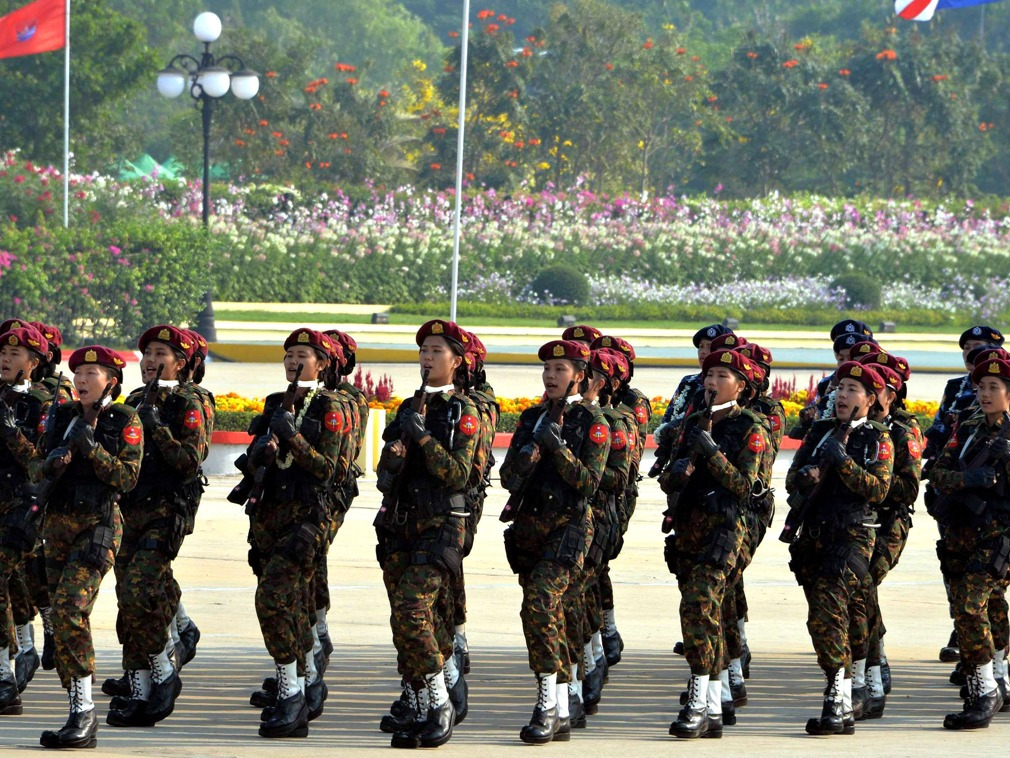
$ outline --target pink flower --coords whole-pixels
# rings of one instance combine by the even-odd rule
[[[154,287],[154,286],[150,284],[145,284],[144,287],[145,292],[149,293],[153,293],[155,288]]]
[[[20,174],[15,176],[14,181],[16,184],[20,184],[26,181],[26,177]]]
[[[117,256],[121,254],[121,249],[114,245],[110,245],[107,249],[113,256]]]
[[[15,305],[21,305],[22,301],[19,297],[16,296],[12,298]]]

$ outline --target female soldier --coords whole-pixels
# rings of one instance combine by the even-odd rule
[[[537,701],[529,724],[521,729],[520,739],[530,745],[570,739],[568,680],[570,661],[577,659],[568,648],[562,597],[582,565],[586,550],[587,505],[599,486],[609,449],[609,428],[600,408],[579,402],[586,387],[590,348],[581,342],[558,340],[543,345],[537,355],[544,362],[543,377],[546,403],[523,412],[501,470],[502,486],[512,494],[501,519],[514,522],[504,531],[506,557],[524,592],[521,613],[530,666],[537,678]]]
[[[1004,702],[994,674],[994,661],[1005,675],[1006,629],[991,628],[988,607],[991,597],[1005,588],[1010,551],[1010,499],[1006,494],[1010,445],[1006,416],[1010,408],[1010,362],[991,359],[977,365],[970,377],[976,386],[980,414],[960,424],[929,474],[930,482],[940,494],[932,507],[944,536],[938,548],[953,598],[955,628],[968,689],[963,712],[948,714],[942,724],[949,729],[985,728]]]
[[[207,452],[208,436],[201,399],[180,380],[196,347],[188,333],[167,324],[149,328],[139,340],[141,374],[147,385],[131,393],[125,403],[138,409],[146,441],[142,466],[136,487],[123,499],[123,541],[116,565],[117,589],[122,624],[123,664],[130,686],[129,700],[108,712],[107,723],[117,727],[150,726],[171,714],[182,686],[177,666],[168,658],[169,631],[176,612],[170,562],[176,558],[185,534],[191,508],[189,487],[194,483]]]
[[[754,363],[735,351],[723,350],[709,354],[702,366],[703,383],[709,399],[707,409],[687,418],[666,474],[666,489],[670,494],[663,530],[676,532],[667,538],[666,555],[669,568],[676,574],[681,593],[680,614],[685,654],[692,671],[685,706],[671,726],[669,733],[680,738],[722,737],[721,671],[724,657],[720,611],[728,574],[734,566],[743,536],[742,514],[759,471],[762,456],[769,442],[757,416],[740,406],[754,380]]]
[[[265,643],[276,667],[276,700],[263,710],[259,734],[264,737],[304,737],[308,732],[308,721],[322,713],[324,692],[311,652],[313,644],[308,603],[315,552],[320,548],[329,517],[327,485],[331,481],[341,446],[343,420],[341,403],[323,388],[322,381],[330,361],[330,337],[305,327],[292,332],[285,341],[283,367],[289,384],[287,392],[267,396],[262,413],[249,428],[255,438],[248,451],[244,469],[256,482],[245,509],[250,516],[249,561],[257,580],[256,609]]]
[[[803,498],[799,505],[791,497],[791,517],[798,525],[798,535],[790,547],[792,569],[805,592],[808,605],[808,627],[818,661],[827,678],[821,717],[808,720],[806,730],[810,735],[853,733],[851,662],[866,658],[866,639],[854,639],[849,631],[866,612],[866,594],[870,586],[869,561],[873,551],[875,507],[884,501],[893,471],[893,447],[887,428],[868,417],[885,385],[875,369],[850,361],[837,368],[833,418],[815,422],[805,438],[787,474],[786,487],[791,495]]]
[[[450,739],[454,725],[462,716],[466,686],[453,654],[453,633],[441,611],[450,603],[453,584],[461,569],[467,513],[464,492],[471,470],[480,425],[474,403],[459,391],[463,385],[461,369],[470,336],[454,322],[434,320],[423,325],[416,334],[420,368],[426,383],[415,399],[404,402],[382,436],[387,441],[378,469],[378,486],[385,496],[375,523],[379,542],[377,551],[391,608],[390,622],[400,671],[416,719],[405,718],[390,742],[394,748],[438,747]]]
[[[47,392],[31,381],[48,350],[46,340],[33,327],[20,327],[0,335],[0,461],[0,715],[22,713],[20,694],[39,666],[39,657],[33,646],[30,621],[31,600],[22,580],[22,569],[36,547],[42,520],[38,511],[37,494],[29,473],[32,464],[36,457],[35,444],[44,423],[44,415],[51,398]],[[12,662],[9,649],[16,638],[18,655]],[[14,586],[21,588],[15,598]]]
[[[79,401],[55,406],[40,444],[40,467],[49,484],[45,529],[46,559],[54,629],[56,669],[69,694],[70,716],[62,730],[42,732],[41,746],[51,748],[95,747],[98,727],[92,696],[94,653],[89,621],[102,578],[113,565],[124,531],[118,501],[135,486],[143,457],[143,429],[135,408],[112,401],[120,394],[124,361],[115,352],[99,345],[79,348],[68,359]]]

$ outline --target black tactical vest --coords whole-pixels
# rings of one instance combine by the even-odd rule
[[[876,518],[875,510],[862,495],[855,493],[847,488],[833,469],[827,473],[827,477],[805,521],[807,525],[814,526],[819,525],[823,528],[834,531],[842,530],[854,525],[869,522]],[[850,433],[845,450],[858,466],[865,468],[878,460],[879,445],[884,427],[875,422],[869,421]],[[838,431],[838,423],[833,418],[815,422],[807,436],[817,441],[817,446],[806,463],[816,465],[820,464],[820,445]]]
[[[136,487],[125,496],[125,503],[137,503],[156,495],[160,497],[168,497],[182,490],[191,479],[185,481],[179,472],[165,460],[160,448],[153,440],[145,440],[144,453]],[[184,397],[177,392],[173,391],[157,402],[160,417],[176,439],[180,439],[182,433],[186,402]],[[144,399],[144,395],[136,390],[126,399],[126,404],[136,408]]]

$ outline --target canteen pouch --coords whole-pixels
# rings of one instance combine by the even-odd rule
[[[115,531],[113,527],[99,524],[94,530],[91,541],[84,549],[80,556],[81,563],[100,571],[107,570],[111,565],[115,547]]]
[[[281,549],[282,554],[295,565],[310,565],[313,559],[321,533],[320,527],[310,523],[302,523],[290,531]]]
[[[717,529],[709,545],[698,558],[701,563],[725,570],[728,566],[735,553],[735,541],[733,537],[733,532],[727,529]]]
[[[459,577],[462,565],[463,555],[462,537],[458,519],[449,518],[437,529],[427,530],[418,537],[413,546],[411,553],[411,565],[436,565],[446,570],[454,577]]]
[[[676,576],[679,553],[676,544],[676,535],[670,534],[665,538],[664,551],[664,558],[667,566],[670,573]]]
[[[541,557],[546,560],[553,560],[560,565],[570,569],[578,565],[579,559],[584,557],[586,549],[586,536],[581,524],[569,523],[560,531],[560,536],[555,547],[550,546],[545,549]]]
[[[538,558],[536,554],[519,546],[515,529],[511,526],[504,531],[503,535],[506,557],[510,567],[514,574],[529,574],[537,563]]]

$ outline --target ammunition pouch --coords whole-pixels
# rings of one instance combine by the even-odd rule
[[[1003,535],[996,540],[992,546],[992,554],[987,568],[991,576],[996,579],[1001,580],[1005,579],[1010,568],[1010,537]]]
[[[167,518],[154,520],[147,525],[147,530],[161,532],[161,537],[147,536],[140,540],[137,546],[137,550],[156,550],[166,555],[170,560],[174,560],[178,555],[185,536],[187,523],[185,515],[177,512]]]
[[[0,526],[0,547],[6,548],[18,555],[24,555],[32,552],[38,540],[44,518],[44,508],[37,502],[32,502],[26,506],[18,508],[8,513]]]
[[[736,557],[736,544],[733,531],[728,529],[716,529],[709,544],[699,555],[699,562],[720,569],[725,570]]]
[[[461,571],[463,556],[463,536],[459,519],[449,516],[441,526],[436,529],[428,530],[421,534],[414,543],[411,553],[411,565],[435,565],[447,571],[454,577],[458,577]]]
[[[841,575],[848,569],[852,571],[860,582],[865,582],[869,576],[869,560],[860,554],[850,545],[844,542],[839,542],[828,547],[822,560],[819,575],[827,577]]]
[[[679,552],[676,545],[676,535],[670,534],[665,538],[664,549],[664,558],[669,571],[672,575],[677,576],[678,570],[678,564]]]
[[[571,522],[557,530],[550,537],[547,545],[539,557],[543,560],[552,560],[564,567],[571,569],[577,566],[580,558],[585,557],[586,547],[586,535],[583,524]]]
[[[386,469],[380,468],[377,472],[377,477],[376,486],[379,492],[385,494],[390,494],[395,491],[398,478],[398,474]]]
[[[788,567],[793,574],[799,586],[803,587],[811,582],[814,577],[814,565],[815,555],[812,542],[801,539],[790,543],[788,548],[790,556]]]
[[[247,558],[248,563],[254,574],[258,579],[262,574],[262,557],[259,551],[254,547],[250,547]]]
[[[290,530],[280,546],[280,553],[294,564],[307,566],[312,564],[322,533],[321,529],[317,524],[309,523],[302,523]]]
[[[503,533],[504,544],[507,561],[513,573],[518,575],[530,573],[538,561],[537,553],[529,550],[519,544],[514,526],[509,526]]]
[[[115,531],[113,527],[101,524],[95,528],[90,542],[80,553],[78,557],[81,563],[96,570],[104,572],[110,568],[114,559],[115,547]]]
[[[244,505],[247,501],[253,489],[254,481],[252,476],[245,474],[240,481],[229,493],[226,497],[228,501],[237,505]]]

